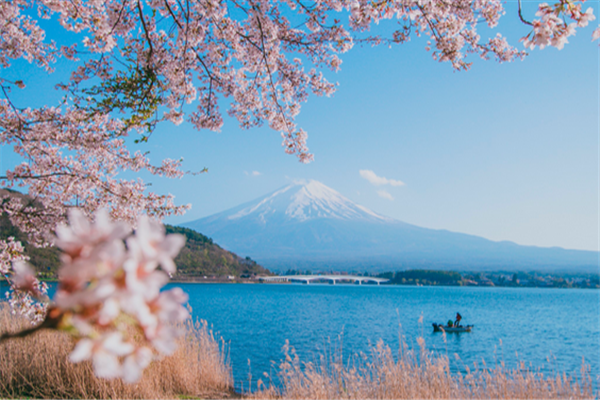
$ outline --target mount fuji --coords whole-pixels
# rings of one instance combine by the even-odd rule
[[[361,271],[377,272],[411,268],[514,271],[519,270],[598,272],[598,252],[525,246],[506,241],[496,242],[481,237],[448,231],[423,228],[380,215],[351,201],[336,191],[313,179],[293,183],[263,197],[217,214],[190,222],[183,225],[209,236],[226,249],[249,256],[271,270],[299,269]]]

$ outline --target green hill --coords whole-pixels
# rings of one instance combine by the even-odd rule
[[[175,279],[192,279],[198,277],[224,277],[228,276],[243,277],[247,277],[255,275],[270,275],[271,273],[267,270],[248,257],[242,258],[233,253],[223,249],[207,237],[191,229],[166,225],[166,229],[167,233],[178,233],[186,236],[186,244],[175,259],[178,270]]]
[[[270,275],[271,273],[248,257],[244,258],[221,248],[209,238],[191,229],[165,225],[167,233],[178,233],[186,236],[186,242],[179,254],[174,260],[178,268],[177,272],[173,279],[178,280],[194,280],[208,278],[225,279],[229,276],[240,277],[250,277],[256,275]],[[23,244],[26,253],[30,258],[30,262],[39,273],[42,279],[56,279],[58,269],[60,265],[60,252],[56,247],[40,248],[28,244],[26,235],[13,225],[4,213],[0,217],[0,239],[5,239],[12,236]],[[0,188],[0,196],[7,194],[27,199],[22,193]]]

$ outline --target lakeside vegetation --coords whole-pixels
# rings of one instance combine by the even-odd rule
[[[600,276],[596,274],[576,274],[564,275],[534,272],[465,272],[430,270],[409,270],[405,271],[389,272],[376,275],[379,277],[389,279],[391,284],[403,285],[446,286],[476,286],[499,287],[537,287],[560,288],[600,288]]]
[[[179,347],[175,354],[153,362],[144,372],[143,378],[137,384],[126,384],[119,379],[107,380],[94,377],[91,362],[70,363],[67,358],[73,345],[68,334],[52,331],[43,331],[24,338],[11,340],[0,344],[0,398],[108,398],[112,399],[147,398],[239,398],[266,399],[366,399],[421,398],[439,399],[456,398],[482,399],[569,398],[594,398],[595,394],[588,368],[584,365],[578,378],[564,374],[548,375],[528,369],[523,362],[513,370],[502,363],[494,366],[479,365],[465,366],[464,372],[452,372],[447,355],[437,355],[427,350],[424,339],[418,338],[418,349],[409,349],[404,342],[398,354],[393,354],[389,347],[381,341],[371,347],[370,353],[343,360],[338,352],[322,354],[318,362],[303,362],[287,342],[283,349],[284,361],[274,369],[280,384],[276,385],[266,372],[257,380],[244,383],[252,389],[242,393],[236,393],[225,345],[217,339],[205,322],[192,323],[189,319],[183,326],[185,334],[178,339]],[[0,328],[1,332],[18,330],[28,323],[10,314],[5,304],[0,304]]]
[[[281,275],[347,275],[368,276],[389,279],[387,284],[400,285],[427,286],[472,286],[495,287],[535,287],[558,288],[600,288],[600,274],[556,274],[536,272],[464,272],[440,270],[415,269],[392,272],[386,272],[377,274],[354,272],[324,271],[314,272],[310,270],[298,270],[290,269]]]
[[[580,399],[594,398],[593,384],[585,366],[582,366],[582,376],[578,379],[563,374],[547,375],[527,368],[522,361],[516,369],[507,368],[503,362],[491,367],[476,364],[465,367],[465,372],[451,372],[448,355],[436,355],[427,350],[424,338],[417,338],[419,348],[410,350],[404,342],[398,354],[393,354],[389,346],[381,341],[371,346],[369,355],[358,354],[346,361],[338,354],[323,354],[318,362],[303,362],[288,343],[284,346],[285,360],[280,364],[278,374],[281,385],[266,384],[261,378],[256,384],[258,390],[253,393],[247,393],[247,397],[258,399],[489,399],[557,399],[561,398]]]
[[[108,398],[115,399],[202,398],[227,398],[233,396],[239,397],[232,391],[233,383],[231,370],[226,357],[227,353],[223,342],[216,339],[205,322],[193,322],[189,318],[181,327],[184,333],[178,340],[178,345],[175,353],[152,363],[144,372],[141,380],[134,384],[126,384],[121,379],[108,380],[96,377],[90,360],[75,364],[69,361],[68,356],[73,348],[73,342],[69,334],[57,331],[45,330],[24,338],[14,339],[0,343],[0,398],[44,398],[49,399],[60,398],[71,399]],[[1,302],[0,307],[0,333],[18,331],[30,325],[29,321],[10,314],[8,304]]]

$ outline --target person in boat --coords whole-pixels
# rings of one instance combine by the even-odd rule
[[[462,316],[457,311],[456,315],[456,319],[454,323],[455,328],[456,327],[460,327],[460,322],[462,318]]]

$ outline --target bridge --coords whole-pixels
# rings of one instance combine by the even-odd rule
[[[365,276],[343,275],[284,275],[282,276],[262,276],[257,278],[262,282],[300,282],[306,284],[315,281],[329,281],[330,284],[335,284],[339,281],[349,281],[359,285],[364,282],[375,283],[378,285],[389,281],[389,279],[371,277]]]

